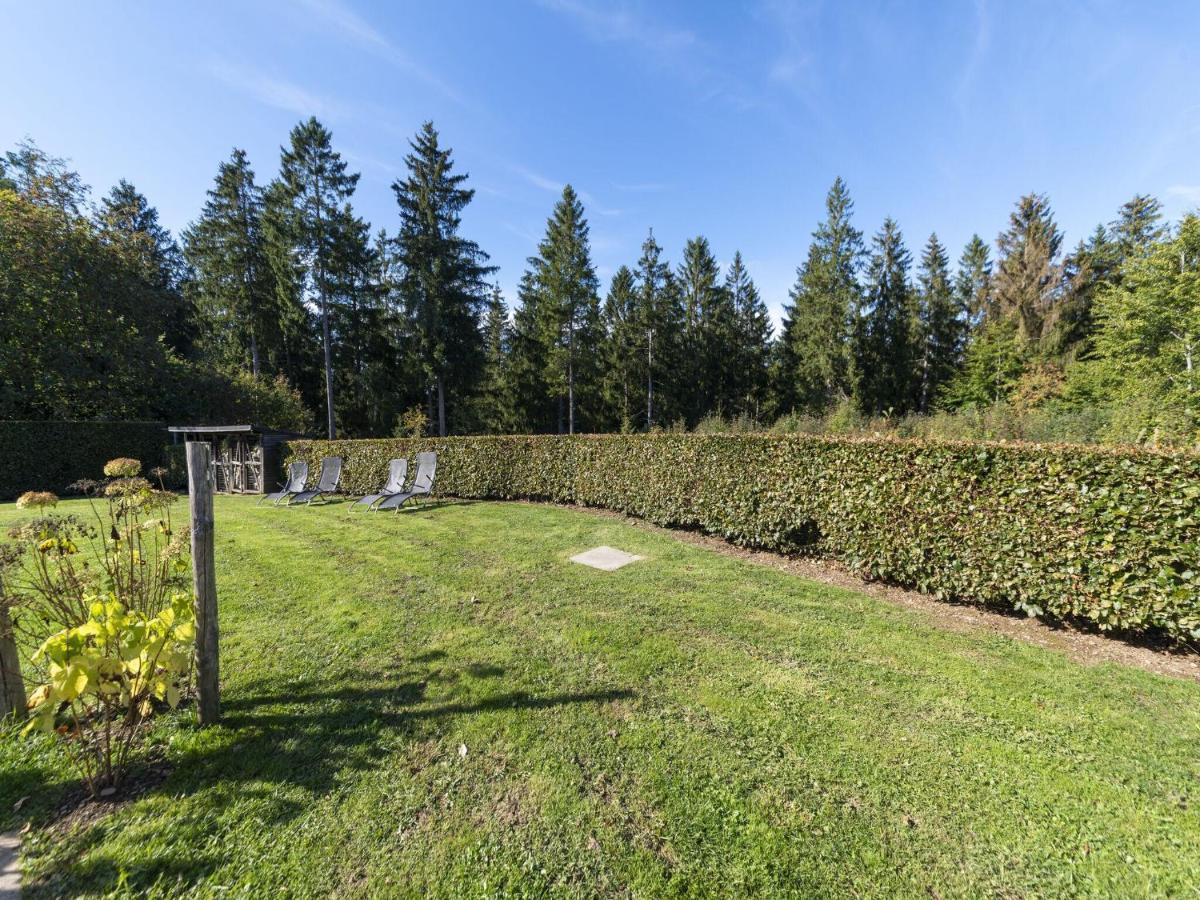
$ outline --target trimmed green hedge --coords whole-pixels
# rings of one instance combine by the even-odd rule
[[[165,424],[154,422],[100,421],[0,421],[0,499],[12,499],[27,490],[49,490],[62,493],[66,486],[81,478],[101,478],[104,463],[113,458],[124,456],[142,460],[144,470],[163,464],[168,437]]]
[[[920,589],[946,599],[976,602],[1042,615],[1089,621],[1105,630],[1162,631],[1177,637],[1200,637],[1200,455],[1072,446],[953,443],[767,435],[617,435],[577,437],[502,437],[292,442],[292,457],[307,459],[315,473],[322,455],[344,456],[343,488],[355,494],[379,489],[390,458],[432,448],[439,452],[438,492],[468,498],[527,498],[608,508],[666,525],[701,529],[744,545],[787,552],[803,552],[837,559],[864,576]]]

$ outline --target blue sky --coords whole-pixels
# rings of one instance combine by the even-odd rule
[[[336,146],[362,176],[354,206],[377,227],[395,228],[395,206],[389,184],[400,173],[408,139],[425,119],[433,119],[478,193],[463,228],[491,254],[508,300],[564,181],[581,191],[591,222],[595,262],[604,284],[618,265],[635,261],[649,226],[675,261],[686,238],[703,232],[723,263],[739,248],[771,307],[779,312],[835,175],[846,178],[856,203],[856,223],[871,234],[887,214],[897,218],[914,253],[935,229],[956,255],[974,231],[993,241],[1018,195],[1046,191],[1072,244],[1137,191],[1159,195],[1172,219],[1200,203],[1200,5],[1195,2],[798,2],[600,2],[596,0],[370,3],[359,0],[173,3],[2,3],[0,13],[7,34],[0,69],[0,147],[30,136],[51,154],[67,157],[100,195],[121,176],[135,182],[176,232],[196,216],[219,161],[243,146],[264,183],[277,168],[279,147],[297,119],[314,113],[332,129]]]

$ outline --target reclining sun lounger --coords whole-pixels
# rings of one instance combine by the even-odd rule
[[[323,457],[321,464],[321,474],[315,489],[301,492],[292,497],[288,505],[303,503],[310,505],[313,500],[324,497],[328,494],[336,492],[340,479],[343,459],[339,457]]]
[[[279,491],[265,495],[258,501],[260,505],[266,501],[271,501],[277,506],[284,499],[300,493],[304,491],[308,473],[308,464],[303,461],[290,463],[287,481],[281,485]]]
[[[379,493],[368,495],[361,498],[354,505],[365,505],[368,509],[376,503],[380,501],[403,492],[407,475],[408,459],[391,459],[389,466],[389,474],[383,487]]]
[[[431,494],[435,475],[437,458],[435,452],[422,452],[417,455],[417,471],[412,484],[408,491],[395,494],[385,499],[375,507],[377,510],[394,508],[398,511],[408,500],[414,497]]]

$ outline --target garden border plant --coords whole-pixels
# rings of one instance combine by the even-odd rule
[[[438,493],[467,498],[546,500],[612,509],[663,525],[700,529],[744,546],[837,559],[862,576],[922,590],[945,600],[975,602],[1034,615],[1088,622],[1105,631],[1166,634],[1177,639],[1200,639],[1200,453],[1151,449],[771,435],[658,435],[465,437],[291,442],[289,459],[306,459],[312,468],[324,454],[344,457],[343,490],[368,493],[382,481],[390,458],[432,449],[439,453]]]
[[[194,620],[186,554],[188,529],[173,529],[170,509],[176,495],[153,487],[140,474],[139,460],[118,457],[103,467],[108,480],[77,485],[100,499],[93,501],[94,523],[85,517],[44,512],[58,502],[53,493],[27,491],[17,504],[42,514],[13,528],[0,563],[3,588],[0,599],[19,645],[36,648],[29,656],[26,672],[37,685],[27,699],[31,718],[25,729],[59,734],[70,759],[92,795],[109,793],[119,785],[145,721],[158,704],[177,706],[191,672]]]

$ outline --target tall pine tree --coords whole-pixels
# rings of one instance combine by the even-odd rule
[[[545,236],[539,245],[537,255],[529,259],[529,290],[522,295],[522,352],[535,351],[537,361],[529,360],[529,364],[542,366],[541,381],[547,396],[527,398],[536,406],[554,406],[557,432],[576,433],[580,394],[592,420],[596,415],[599,397],[599,338],[600,320],[598,282],[590,256],[589,231],[582,204],[573,188],[567,184],[547,223]],[[545,421],[545,413],[534,409],[526,413],[532,421]]]
[[[645,390],[645,424],[648,431],[661,423],[671,421],[671,416],[678,413],[678,398],[684,377],[680,365],[683,315],[679,291],[669,265],[662,257],[662,251],[651,230],[642,246],[642,254],[638,262],[635,329],[644,358],[641,380]]]
[[[727,364],[732,375],[734,402],[731,413],[746,415],[758,421],[767,395],[772,333],[773,328],[768,310],[744,265],[741,254],[737,251],[726,275],[725,290],[733,306],[735,327],[735,337],[727,355],[730,360]]]
[[[853,204],[844,181],[838,177],[826,197],[826,219],[814,233],[807,260],[798,271],[797,281],[790,293],[790,303],[785,306],[781,341],[783,345],[776,371],[779,413],[797,410],[819,413],[850,394],[850,319],[862,300],[857,274],[864,252],[861,233],[851,223]]]
[[[960,365],[966,334],[966,320],[965,309],[951,281],[948,254],[934,232],[929,238],[922,254],[918,277],[920,316],[920,384],[917,408],[922,412],[928,412],[942,391],[955,375]]]
[[[639,328],[637,279],[632,270],[623,265],[613,275],[603,308],[604,346],[603,360],[605,371],[603,387],[606,413],[605,423],[607,427],[627,431],[632,430],[639,406],[640,389],[639,374],[641,370],[643,336]]]
[[[428,388],[431,416],[441,437],[448,433],[450,410],[468,407],[481,377],[485,357],[479,319],[490,288],[485,280],[494,270],[480,246],[460,235],[461,213],[474,197],[474,190],[463,187],[468,175],[454,174],[450,148],[442,148],[433,122],[426,122],[410,144],[412,151],[405,156],[407,175],[393,184],[401,222],[396,239],[397,259],[401,269],[400,289],[413,325],[417,356]]]
[[[911,258],[897,224],[889,217],[873,240],[866,292],[861,313],[855,323],[854,358],[855,399],[861,411],[867,414],[903,414],[916,407],[920,383],[918,364],[920,358],[917,302],[908,277]]]
[[[247,366],[254,377],[279,364],[277,360],[264,366],[264,358],[271,359],[280,323],[263,230],[263,199],[245,150],[235,149],[228,162],[222,162],[199,218],[183,234],[185,254],[193,272],[191,284],[201,328],[200,341],[208,358],[220,365]]]
[[[289,241],[296,258],[304,297],[316,305],[320,319],[323,356],[327,427],[329,438],[336,438],[331,310],[331,280],[337,277],[339,242],[344,240],[346,209],[360,175],[347,173],[347,164],[332,147],[332,135],[314,116],[292,128],[288,147],[282,148],[280,179],[283,199],[287,207],[286,225]]]
[[[736,338],[736,316],[731,296],[722,284],[719,266],[705,237],[697,236],[686,243],[677,275],[684,313],[683,346],[685,351],[681,360],[682,410],[690,427],[709,413],[730,414],[736,401],[737,389],[733,367],[736,363],[736,354],[730,352]]]

